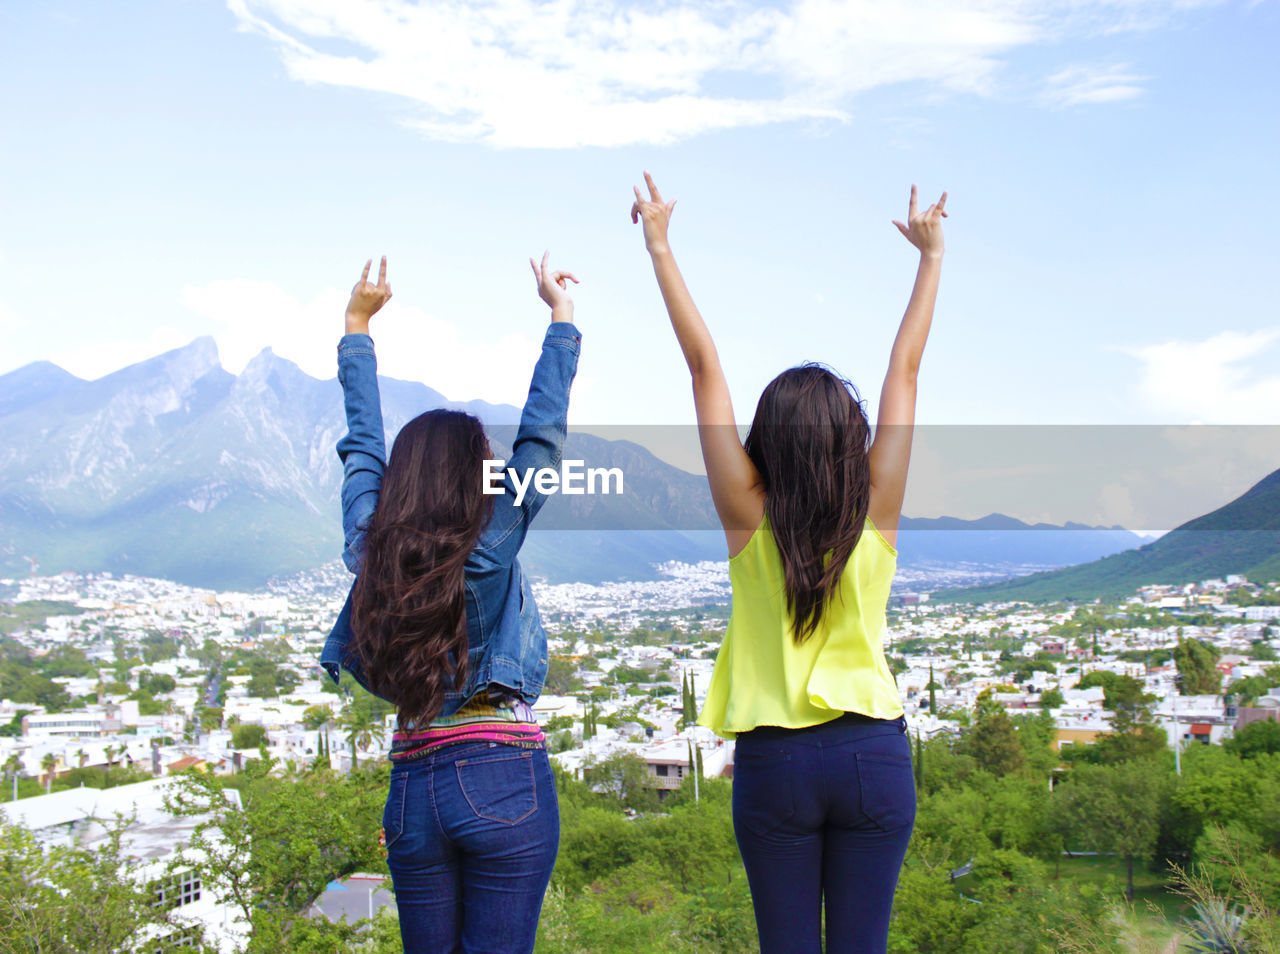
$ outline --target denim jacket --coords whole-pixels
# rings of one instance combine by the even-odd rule
[[[441,716],[449,716],[473,695],[493,684],[531,704],[540,696],[548,666],[547,638],[529,584],[516,557],[532,520],[547,499],[530,482],[520,506],[508,471],[503,469],[503,494],[495,496],[492,514],[464,566],[466,620],[469,642],[467,681],[461,690],[447,691]],[[338,375],[344,394],[348,431],[336,446],[345,471],[341,495],[345,541],[343,562],[357,576],[363,559],[365,533],[377,503],[386,457],[373,342],[367,334],[344,335],[338,346]],[[580,349],[581,332],[571,323],[553,323],[547,328],[507,467],[524,476],[529,469],[559,468],[567,429],[567,407]],[[337,683],[340,666],[368,690],[370,684],[350,646],[352,598],[350,593],[319,658],[328,675]]]

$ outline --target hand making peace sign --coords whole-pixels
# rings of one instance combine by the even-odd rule
[[[380,310],[384,304],[392,298],[392,290],[386,279],[387,273],[387,258],[382,256],[377,285],[371,284],[368,280],[372,262],[371,258],[365,265],[360,279],[353,288],[346,310],[346,333],[368,333],[369,322],[372,316]]]

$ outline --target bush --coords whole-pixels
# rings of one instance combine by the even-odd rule
[[[236,725],[232,730],[232,748],[237,749],[257,749],[269,743],[266,729],[260,725]]]

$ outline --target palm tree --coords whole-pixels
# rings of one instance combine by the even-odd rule
[[[22,764],[16,753],[10,755],[4,763],[4,772],[12,779],[13,787],[13,800],[17,800],[17,780],[21,774]]]
[[[352,769],[357,767],[357,748],[367,748],[381,736],[381,727],[370,711],[351,703],[344,710],[339,719],[340,726],[346,730],[346,739],[350,743],[352,752]]]
[[[105,746],[105,754],[107,762],[104,772],[107,786],[110,784],[110,775],[111,771],[114,767],[114,762],[117,751],[116,747],[112,745]]]
[[[55,775],[55,771],[57,764],[57,758],[51,753],[47,753],[41,760],[41,765],[45,772],[46,793],[50,794],[53,779]]]

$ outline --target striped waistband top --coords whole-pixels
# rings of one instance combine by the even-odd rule
[[[411,760],[424,757],[442,746],[465,742],[487,741],[527,748],[545,748],[545,738],[532,707],[522,700],[506,700],[496,703],[479,699],[469,701],[451,716],[437,718],[426,728],[409,732],[398,731],[394,734],[389,757],[393,762]]]

